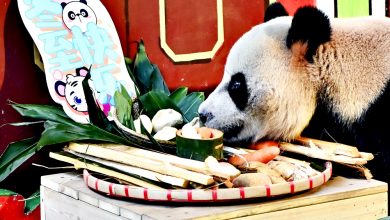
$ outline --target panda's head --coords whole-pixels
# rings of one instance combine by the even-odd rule
[[[97,18],[95,14],[95,13],[90,6],[89,7],[86,0],[80,0],[78,1],[71,1],[67,3],[63,2],[61,5],[63,9],[63,21],[66,27],[70,30],[74,27],[78,27],[83,33],[87,31],[87,25],[92,22],[96,24],[97,22]]]
[[[320,44],[329,41],[331,32],[328,18],[323,13],[312,7],[305,7],[298,10],[294,18],[286,16],[275,18],[267,18],[268,21],[253,28],[242,36],[233,46],[228,56],[222,81],[215,90],[201,105],[199,111],[200,117],[206,126],[216,128],[224,131],[225,142],[254,142],[262,138],[281,139],[292,139],[305,128],[314,112],[316,103],[317,89],[316,83],[312,83],[309,74],[305,74],[308,65],[313,62],[312,57]]]

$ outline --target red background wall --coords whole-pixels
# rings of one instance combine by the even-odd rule
[[[117,30],[125,56],[134,57],[136,50],[136,45],[135,41],[144,40],[149,57],[153,63],[158,65],[169,87],[173,89],[179,86],[188,86],[192,90],[199,90],[208,92],[214,89],[222,77],[226,56],[233,43],[245,32],[255,25],[261,23],[264,15],[264,8],[268,1],[252,0],[235,0],[223,1],[225,39],[222,46],[212,60],[206,60],[182,63],[173,63],[160,47],[158,0],[146,2],[142,0],[125,0],[117,1],[101,0],[110,13]],[[0,123],[0,153],[4,150],[8,143],[28,137],[33,133],[41,131],[31,128],[12,127],[4,124],[23,120],[6,102],[10,100],[19,103],[52,103],[48,93],[44,75],[39,73],[37,68],[33,62],[33,43],[20,18],[16,0],[1,0],[0,5]],[[182,1],[166,0],[167,9],[166,13],[167,19],[167,42],[177,53],[210,50],[216,41],[217,32],[216,25],[216,0],[196,0]],[[207,2],[211,7],[204,7]]]

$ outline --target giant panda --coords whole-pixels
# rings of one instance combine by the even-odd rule
[[[297,10],[294,16],[284,16],[276,17],[276,13],[266,12],[268,16],[265,22],[254,27],[240,38],[232,47],[227,58],[223,77],[220,83],[199,108],[199,116],[206,126],[223,130],[226,144],[235,144],[240,146],[268,139],[290,141],[301,135],[313,138],[336,141],[342,143],[357,146],[359,150],[374,153],[375,159],[367,164],[376,179],[390,182],[390,91],[389,87],[390,73],[390,19],[369,17],[341,19],[330,19],[317,8],[306,6]],[[279,14],[286,15],[279,4]]]

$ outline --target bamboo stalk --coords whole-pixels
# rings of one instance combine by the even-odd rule
[[[144,158],[140,157],[137,155],[130,154],[126,151],[121,150],[127,147],[122,145],[115,146],[114,148],[109,148],[102,145],[85,144],[83,145],[81,144],[71,143],[68,145],[68,149],[81,153],[113,161],[130,165],[157,172],[163,174],[185,179],[198,183],[205,185],[209,185],[215,182],[212,177],[204,174],[194,172],[178,167],[174,166],[167,161],[161,162],[161,161]]]
[[[164,189],[160,187],[142,180],[123,174],[119,172],[113,171],[109,169],[102,167],[83,161],[53,152],[50,152],[49,156],[54,159],[72,164],[74,165],[75,169],[88,169],[88,170],[103,174],[129,182],[138,186],[139,186],[152,189]]]
[[[373,158],[374,160],[374,155],[372,153],[362,152],[358,152],[360,153],[360,157],[368,161],[372,160]]]
[[[113,168],[129,174],[131,175],[135,175],[143,177],[154,181],[167,183],[172,185],[177,186],[184,188],[186,188],[188,184],[189,181],[181,178],[170,176],[165,175],[155,172],[148,170],[127,165],[115,162],[102,159],[86,155],[68,150],[68,152],[82,158],[84,158],[88,160],[96,162],[105,166]]]
[[[137,148],[123,145],[111,144],[89,144],[89,146],[96,146],[111,149],[120,152],[136,156],[140,158],[143,158],[164,163],[168,162],[174,166],[188,170],[208,175],[212,175],[230,179],[235,177],[239,171],[234,167],[229,169],[221,166],[215,166],[211,169],[203,162],[179,157],[172,155],[155,152]],[[72,146],[81,145],[77,143],[71,143]]]
[[[224,178],[230,180],[239,175],[240,175],[240,171],[237,169],[232,165],[228,163],[220,164],[217,160],[217,159],[211,156],[210,156],[206,158],[205,163],[207,167],[208,171],[210,171],[213,175]]]
[[[300,154],[305,155],[309,157],[325,160],[328,160],[336,162],[350,164],[363,165],[367,163],[366,159],[360,158],[356,158],[350,157],[343,155],[338,155],[330,154],[321,150],[322,149],[311,147],[305,147],[305,146],[290,144],[292,143],[281,142],[280,145],[280,149],[286,151]]]
[[[308,138],[304,137],[299,137],[294,140],[306,146],[311,146],[311,144],[314,144],[326,152],[332,154],[343,155],[351,157],[358,158],[360,157],[360,154],[357,148],[355,147],[339,143],[329,142],[321,140]]]

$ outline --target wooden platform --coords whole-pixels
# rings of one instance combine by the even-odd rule
[[[219,204],[203,204],[198,205],[182,204],[170,205],[165,203],[153,204],[128,200],[113,199],[97,193],[87,188],[80,174],[71,172],[52,175],[42,177],[41,184],[41,217],[48,220],[77,219],[153,219],[157,220],[180,219],[230,219],[234,218],[243,220],[256,219],[276,219],[280,220],[287,219],[379,219],[388,215],[387,184],[376,180],[349,179],[342,177],[335,177],[321,187],[295,195],[276,199],[261,199],[249,202],[230,204],[223,203]]]

